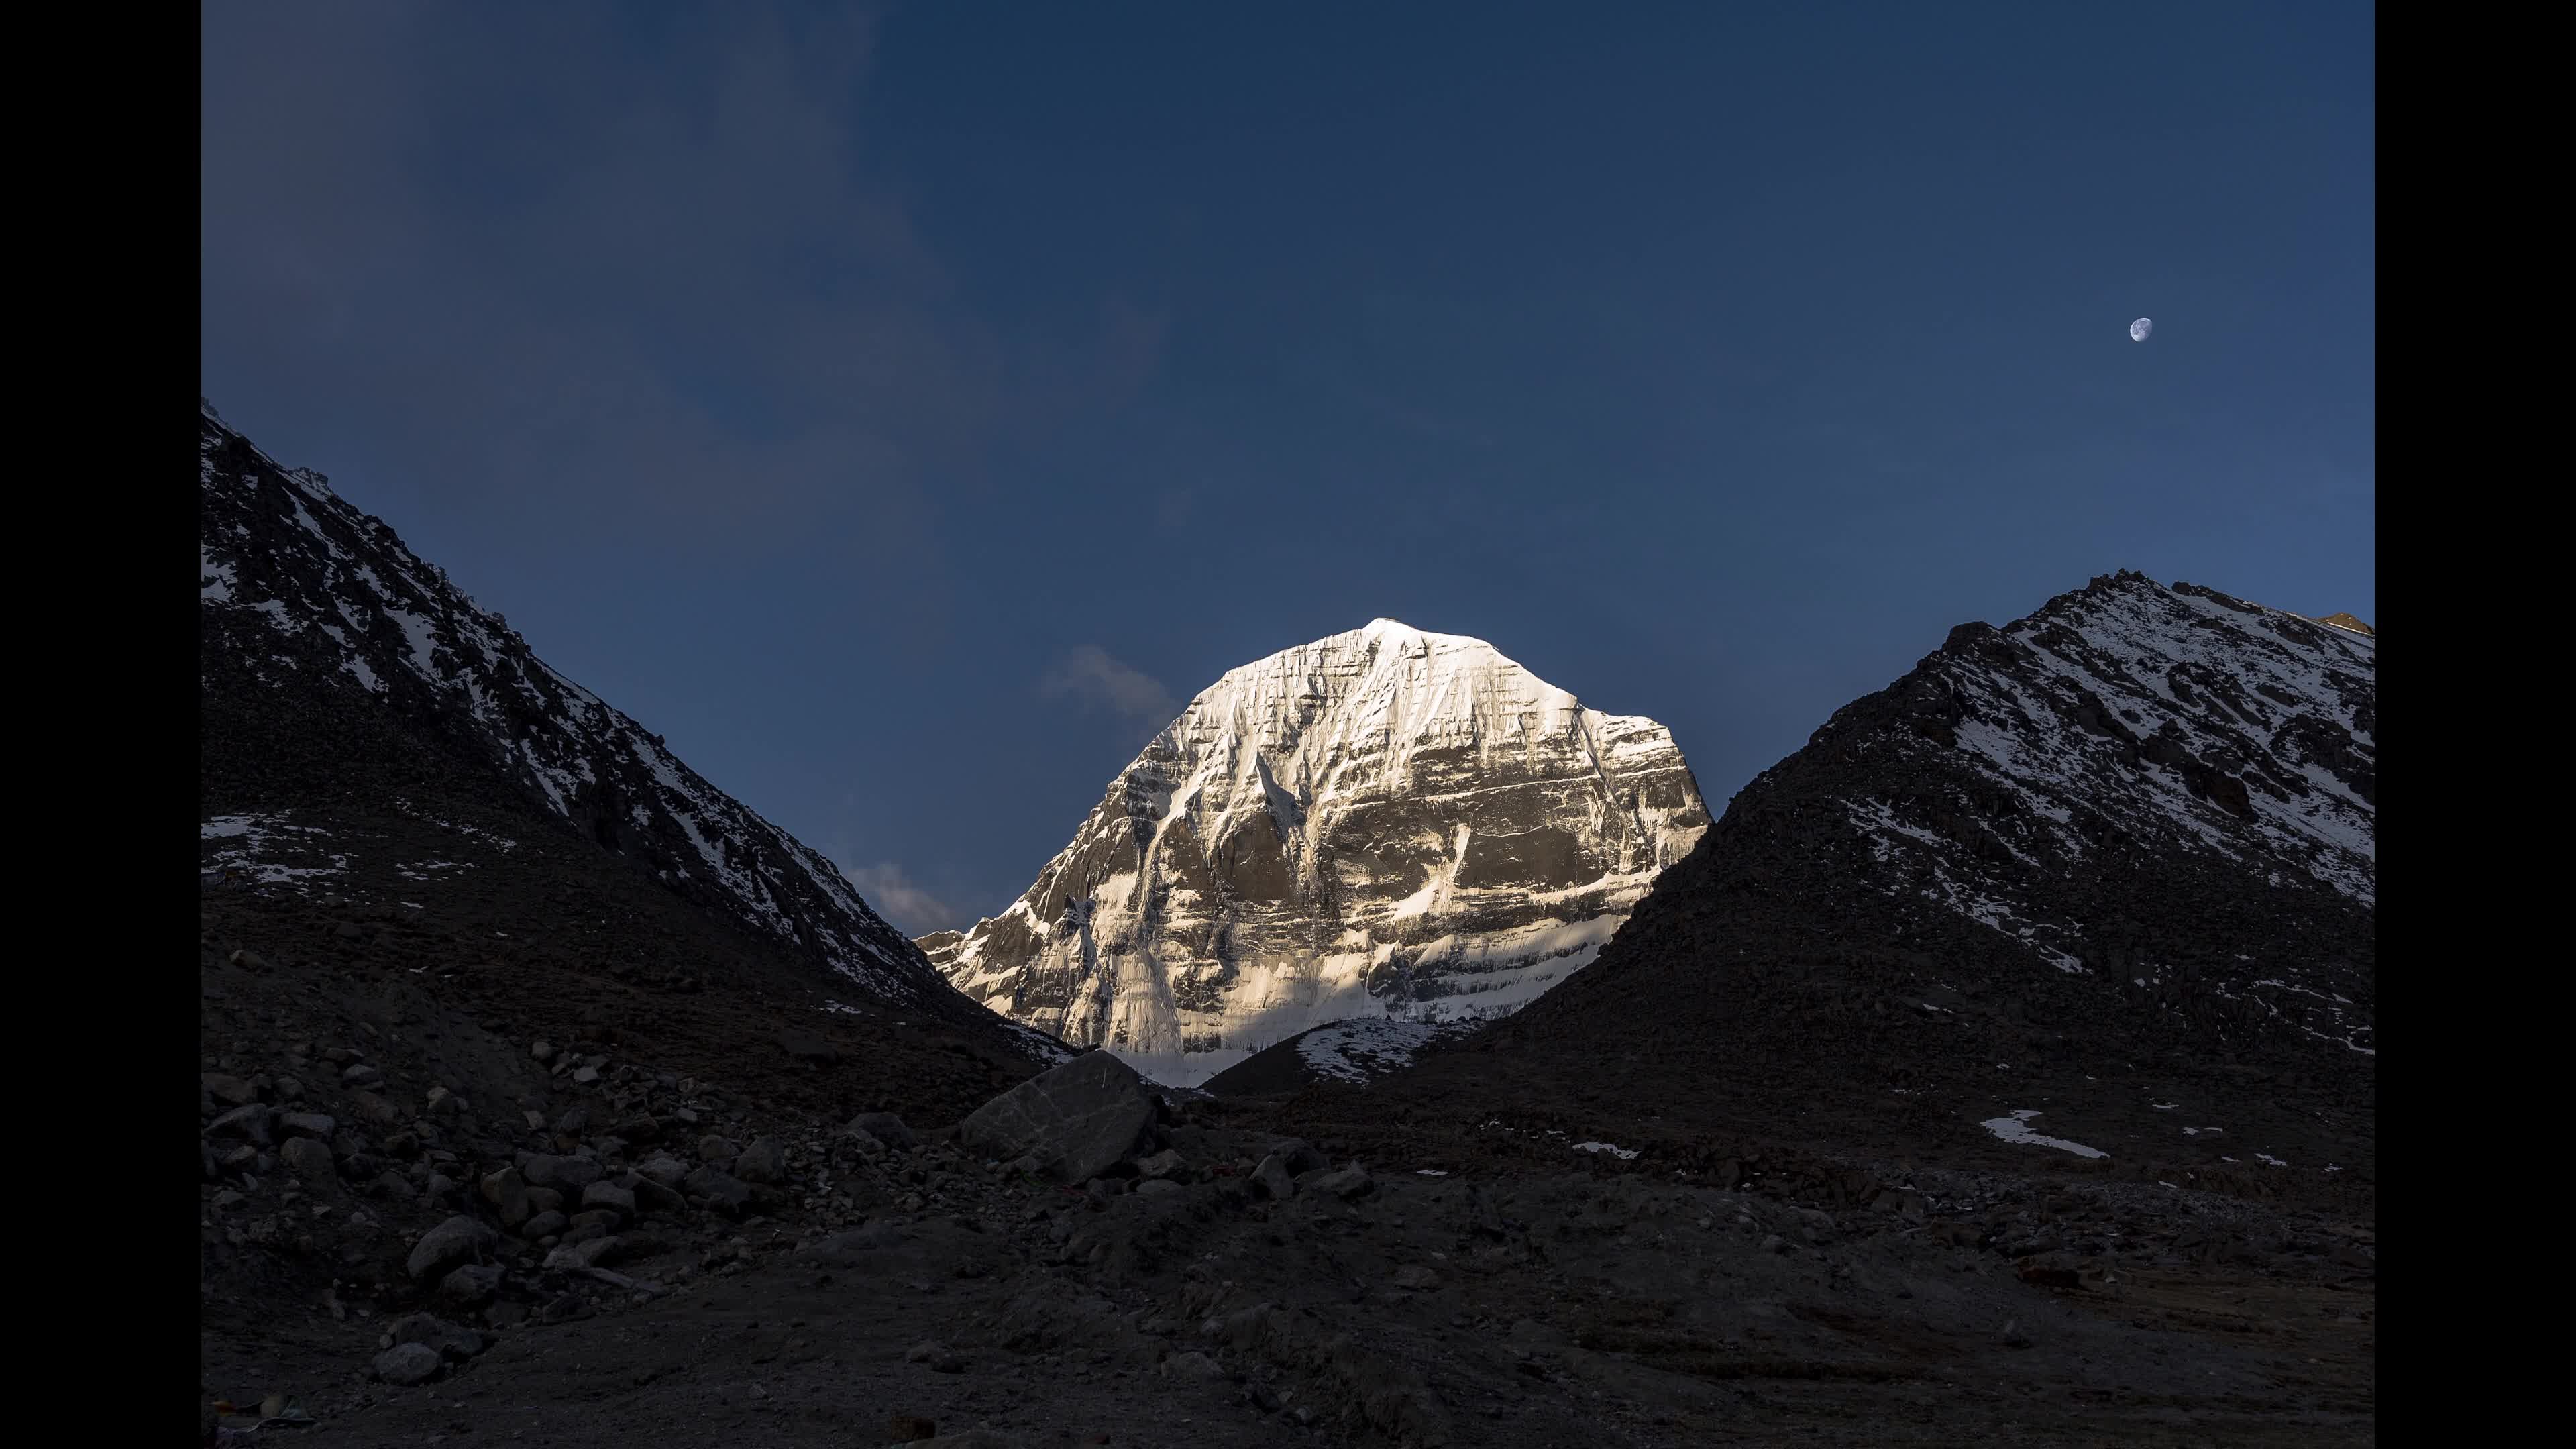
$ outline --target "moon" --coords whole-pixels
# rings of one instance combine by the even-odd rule
[[[2147,340],[2153,329],[2152,319],[2141,317],[2132,322],[2128,328],[2128,334],[2133,341],[2140,342]]]

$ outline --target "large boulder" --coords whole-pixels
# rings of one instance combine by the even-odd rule
[[[633,1219],[637,1210],[637,1198],[635,1192],[620,1187],[608,1180],[594,1181],[583,1190],[581,1201],[584,1210],[601,1210],[614,1213],[621,1222]]]
[[[711,1164],[700,1166],[685,1179],[683,1191],[688,1198],[723,1211],[732,1216],[738,1216],[753,1203],[755,1195],[752,1187]]]
[[[860,1113],[846,1124],[844,1131],[864,1134],[875,1139],[886,1147],[900,1151],[909,1151],[917,1146],[917,1139],[899,1115],[891,1112],[878,1111]]]
[[[400,1386],[413,1386],[426,1383],[438,1376],[444,1365],[437,1349],[418,1343],[398,1344],[377,1356],[373,1365],[377,1376],[386,1382]]]
[[[273,1110],[256,1102],[227,1111],[206,1126],[206,1133],[238,1136],[264,1147],[271,1142],[270,1123]]]
[[[397,1320],[390,1325],[389,1332],[396,1345],[423,1344],[438,1352],[445,1360],[462,1361],[481,1354],[488,1345],[481,1333],[426,1313],[415,1313]]]
[[[1252,1175],[1253,1185],[1274,1200],[1285,1200],[1294,1196],[1295,1190],[1293,1179],[1280,1154],[1274,1152],[1264,1157]]]
[[[504,1269],[496,1264],[470,1264],[454,1269],[441,1280],[439,1292],[443,1298],[462,1307],[474,1308],[490,1302],[496,1295],[505,1277]]]
[[[775,1185],[785,1180],[785,1162],[783,1148],[773,1139],[764,1138],[755,1141],[735,1158],[732,1171],[733,1175],[747,1182],[766,1185]]]
[[[1099,1175],[1134,1152],[1153,1118],[1153,1098],[1136,1072],[1109,1052],[1093,1050],[1025,1082],[980,1107],[960,1125],[960,1141],[969,1149],[1000,1160],[1032,1155],[1042,1160],[1044,1174],[1061,1183],[1080,1183]]]
[[[280,1156],[291,1172],[307,1182],[336,1182],[336,1163],[331,1149],[325,1143],[310,1138],[298,1137],[288,1141],[281,1150]]]
[[[502,1227],[515,1229],[534,1215],[536,1211],[521,1173],[515,1168],[504,1168],[483,1177],[480,1182],[480,1190],[485,1200],[497,1207]]]
[[[496,1241],[497,1233],[471,1217],[460,1215],[449,1218],[420,1239],[407,1259],[408,1274],[417,1282],[441,1277],[454,1268],[473,1261]]]
[[[540,1154],[529,1157],[522,1171],[525,1184],[535,1187],[545,1187],[568,1193],[578,1193],[605,1174],[597,1160],[577,1156]]]

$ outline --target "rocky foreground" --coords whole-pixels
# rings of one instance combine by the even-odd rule
[[[224,953],[206,965],[210,1034],[201,1082],[204,1393],[210,1436],[228,1442],[628,1444],[648,1434],[667,1442],[1211,1445],[1873,1443],[2369,1443],[2374,1253],[2369,1230],[2297,1210],[2152,1185],[1960,1171],[1801,1173],[1645,1166],[1612,1144],[1460,1145],[1417,1161],[1351,1161],[1343,1143],[1286,1137],[1274,1104],[1155,1092],[1105,1053],[1084,1055],[947,1122],[767,1106],[783,1095],[675,1070],[570,1023],[544,1039],[501,1036],[424,1001],[335,1018],[286,969]],[[277,1017],[275,1038],[222,1042],[211,1022]]]

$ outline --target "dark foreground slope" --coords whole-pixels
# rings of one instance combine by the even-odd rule
[[[880,1108],[949,1121],[1061,1052],[960,997],[823,860],[675,762],[643,728],[538,662],[519,638],[312,475],[284,471],[207,412],[201,430],[200,991],[206,1316],[210,1331],[247,1341],[332,1302],[412,1301],[404,1255],[428,1225],[477,1205],[476,1183],[523,1155],[730,1131],[743,1142]],[[523,1312],[537,1288],[514,1278],[498,1310]]]
[[[1598,962],[1522,1014],[1362,1095],[1320,1087],[1301,1108],[1319,1128],[1394,1121],[1431,1133],[1489,1121],[1596,1136],[1674,1163],[1746,1156],[1762,1145],[1873,1161],[1997,1165],[2340,1202],[2366,1195],[2373,1175],[2374,640],[2367,635],[2127,572],[2097,580],[2003,629],[1964,624],[1902,680],[1839,711],[1802,749],[1746,786],[1693,854],[1668,872]],[[2007,1139],[2052,1137],[2090,1152]]]

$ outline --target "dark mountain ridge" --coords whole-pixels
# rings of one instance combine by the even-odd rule
[[[1539,1119],[1688,1157],[1711,1142],[1797,1142],[1803,1150],[2019,1160],[2185,1181],[2340,1187],[2367,1179],[2372,1158],[2375,845],[2375,640],[2209,590],[2126,572],[2099,578],[2003,628],[1965,624],[1900,680],[1838,711],[1803,748],[1746,785],[1691,854],[1666,872],[1596,962],[1524,1011],[1384,1082],[1363,1112],[1332,1086],[1310,1092],[1310,1109],[1357,1132],[1433,1098],[1480,1117]],[[2085,1146],[2094,1156],[2021,1144],[2017,1124]]]
[[[990,1016],[950,988],[911,942],[872,910],[831,862],[721,792],[674,757],[655,734],[543,663],[501,616],[482,609],[406,546],[383,521],[349,507],[317,472],[280,466],[205,407],[201,412],[201,806],[208,817],[348,805],[401,816],[434,813],[457,801],[534,810],[669,893],[839,980],[850,995],[978,1026]]]

